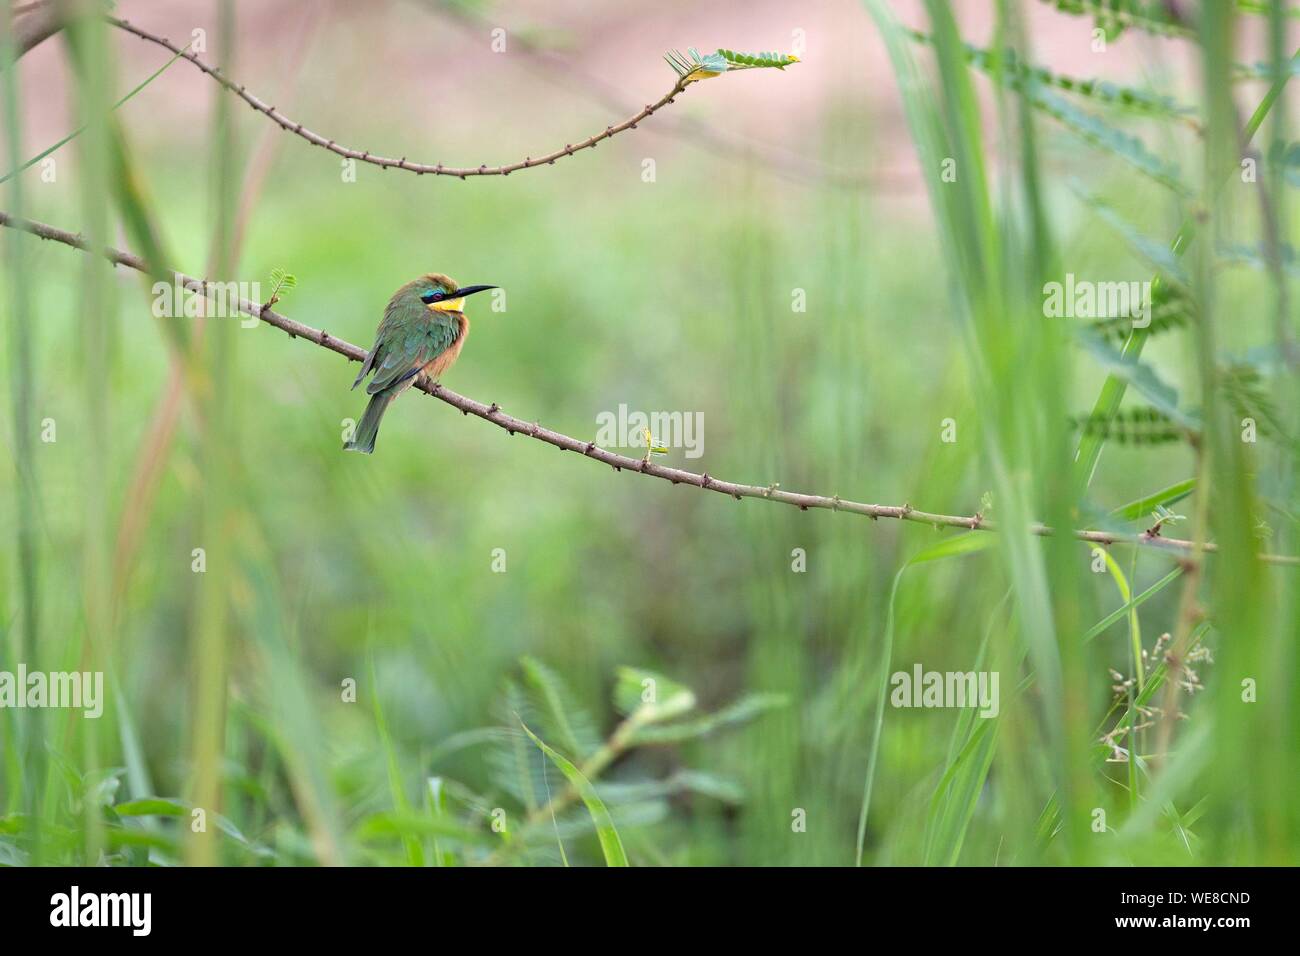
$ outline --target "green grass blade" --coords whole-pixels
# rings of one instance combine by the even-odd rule
[[[1186,498],[1196,488],[1196,479],[1192,477],[1179,482],[1123,505],[1110,512],[1111,516],[1129,521],[1142,520],[1158,508],[1170,505]]]
[[[371,655],[368,664],[374,717],[386,763],[389,788],[395,811],[403,815],[410,815],[412,811],[404,786],[398,758],[388,726],[381,702],[374,666],[373,655]],[[403,835],[409,864],[413,866],[424,866],[423,850],[418,839],[409,835]]]
[[[1086,642],[1098,636],[1118,621],[1161,591],[1179,577],[1183,572],[1183,568],[1179,565],[1154,584],[1106,616],[1095,624],[1084,634],[1082,639]]]
[[[573,763],[545,743],[521,722],[520,726],[537,747],[557,766],[584,802],[595,826],[598,839],[607,865],[613,867],[628,867],[629,863],[623,845],[606,806],[597,794],[592,784]]]
[[[885,634],[881,652],[880,677],[867,770],[864,781],[858,821],[855,851],[855,865],[862,866],[866,830],[883,727],[883,714],[887,696],[893,650],[895,623],[895,601],[902,576],[911,566],[982,551],[993,542],[993,535],[973,533],[944,540],[917,553],[895,574],[888,601]]]
[[[86,126],[81,126],[46,149],[31,158],[0,178],[0,183],[5,182],[15,175],[29,168],[70,142],[86,130]],[[147,87],[181,57],[182,53],[176,53],[165,64],[121,98],[113,105],[112,109],[117,110]],[[189,48],[188,43],[183,51]]]

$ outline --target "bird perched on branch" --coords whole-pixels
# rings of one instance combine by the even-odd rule
[[[446,275],[431,273],[404,285],[390,299],[376,334],[376,339],[353,385],[353,389],[373,370],[374,376],[365,390],[372,396],[356,429],[353,439],[344,445],[344,449],[372,454],[381,420],[391,401],[413,384],[420,373],[425,372],[436,381],[458,357],[468,333],[470,323],[464,312],[464,300],[469,296],[498,287],[487,285],[460,287]]]

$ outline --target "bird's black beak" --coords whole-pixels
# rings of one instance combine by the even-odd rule
[[[480,292],[499,288],[491,285],[474,285],[460,288],[446,297],[451,298],[463,298]]]

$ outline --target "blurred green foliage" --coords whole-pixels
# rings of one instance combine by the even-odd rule
[[[505,311],[470,308],[473,331],[448,386],[571,435],[595,437],[597,415],[619,407],[704,413],[706,454],[697,462],[670,448],[665,462],[748,482],[959,513],[985,511],[1008,532],[971,547],[954,532],[727,498],[611,470],[493,427],[411,392],[390,411],[374,458],[342,454],[343,423],[359,412],[346,362],[274,330],[211,317],[196,334],[195,370],[173,376],[174,318],[155,319],[146,286],[68,248],[25,238],[8,244],[0,368],[31,392],[0,420],[0,442],[31,457],[0,472],[0,667],[105,670],[110,699],[103,719],[0,709],[0,864],[203,861],[200,845],[225,864],[600,863],[615,859],[611,831],[632,864],[1144,863],[1297,862],[1297,808],[1283,796],[1297,769],[1294,571],[1253,565],[1254,521],[1234,540],[1197,500],[1198,455],[1189,444],[1109,445],[1087,494],[1071,499],[1072,414],[1090,406],[1108,371],[1037,312],[1039,280],[1058,265],[1081,275],[1149,280],[1150,267],[1064,185],[1076,173],[1149,236],[1172,238],[1186,211],[1179,199],[1104,150],[1086,153],[1047,122],[1007,144],[1043,181],[1000,181],[972,110],[966,49],[939,15],[912,121],[968,176],[931,211],[915,196],[775,177],[769,170],[638,131],[557,167],[470,183],[359,166],[348,183],[336,161],[243,110],[183,134],[149,125],[146,89],[121,110],[123,137],[106,122],[78,139],[59,187],[24,190],[26,215],[73,228],[123,214],[186,269],[237,280],[293,274],[284,313],[366,346],[391,291],[426,270],[506,289]],[[1122,765],[1100,736],[1158,689],[1164,663],[1154,660],[1146,697],[1111,687],[1180,616],[1174,558],[1119,550],[1100,574],[1088,545],[1019,534],[1024,518],[1142,530],[1156,509],[1190,494],[1193,529],[1225,543],[1202,585],[1207,621],[1191,634],[1232,659],[1204,665],[1162,773],[1153,735]],[[1291,448],[1268,441],[1215,473],[1213,506],[1276,527],[1269,550],[1296,551]],[[825,103],[822,137],[803,146],[837,169],[893,167],[906,144],[848,83]],[[887,674],[922,660],[928,670],[1000,669],[1002,716],[882,705]],[[1222,352],[1267,348],[1276,336],[1274,274],[1214,270]],[[1175,333],[1150,343],[1142,359],[1198,394],[1199,351]],[[1254,242],[1261,226],[1254,192],[1234,181],[1223,200],[1239,209],[1236,240]],[[156,64],[90,60],[105,92]],[[74,173],[97,167],[142,188],[84,194]],[[263,137],[282,137],[259,194],[245,196]],[[367,121],[330,107],[327,88],[305,104],[340,132]],[[195,839],[195,796],[208,781],[220,796],[202,815],[211,841]],[[1275,405],[1294,428],[1293,381],[1282,377]],[[35,526],[35,561],[13,546],[22,520]],[[468,146],[436,138],[415,143],[432,155]],[[1242,704],[1239,682],[1260,680],[1260,704]],[[243,245],[231,231],[248,201]],[[1275,194],[1283,223],[1295,197]]]

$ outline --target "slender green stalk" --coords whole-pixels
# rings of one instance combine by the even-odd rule
[[[196,686],[193,731],[193,802],[214,815],[222,803],[223,781],[222,765],[228,690],[228,635],[232,617],[229,601],[236,568],[235,539],[230,526],[236,515],[234,503],[235,469],[231,458],[237,447],[234,376],[236,323],[220,320],[209,324],[203,345],[211,386],[202,395],[200,454],[202,462],[203,492],[197,546],[203,550],[205,566],[196,595],[193,649]],[[235,132],[229,98],[217,95],[214,100],[209,154],[212,159],[213,258],[218,275],[228,275],[233,265],[230,254],[237,183]],[[218,54],[228,72],[235,54],[236,19],[232,0],[221,0],[218,18]],[[193,834],[186,855],[190,865],[214,865],[218,848],[213,830]]]
[[[20,636],[11,648],[0,647],[0,654],[7,661],[11,652],[30,667],[39,667],[41,638],[40,569],[36,540],[40,501],[35,449],[39,425],[34,414],[34,372],[33,317],[30,294],[31,264],[25,243],[5,242],[5,258],[9,289],[10,391],[14,441],[13,459],[17,492],[14,503],[15,550],[18,568],[19,592],[15,631]],[[30,862],[38,865],[43,862],[44,847],[39,809],[42,805],[46,767],[42,712],[34,709],[22,711],[21,718],[10,709],[0,716],[0,731],[5,739],[6,772],[14,784],[7,797],[9,813],[21,808],[26,815]],[[20,71],[6,67],[18,58],[7,17],[0,17],[0,68],[3,72],[3,110],[9,161],[21,155]],[[16,212],[24,207],[25,200],[22,184],[16,180],[9,186],[9,201]]]

